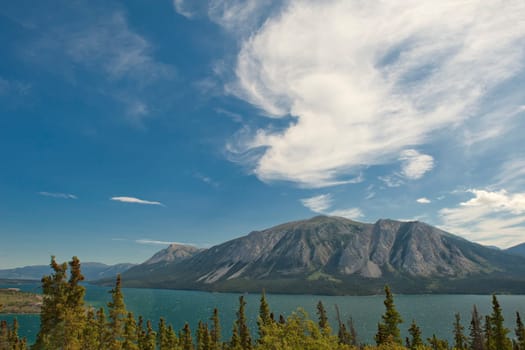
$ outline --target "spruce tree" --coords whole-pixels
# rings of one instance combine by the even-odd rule
[[[516,312],[516,327],[515,331],[516,337],[516,343],[519,350],[525,350],[525,328],[520,316],[519,312]]]
[[[123,350],[139,350],[137,331],[137,326],[136,321],[132,313],[128,312],[127,316],[124,322],[123,340],[122,347]]]
[[[109,292],[111,295],[111,301],[107,304],[109,312],[109,330],[111,337],[112,342],[110,348],[112,350],[120,350],[123,338],[124,328],[124,321],[127,315],[127,313],[124,301],[124,297],[121,290],[121,277],[118,273],[116,280],[115,287]]]
[[[491,318],[488,314],[485,318],[484,329],[483,328],[484,333],[484,337],[485,343],[484,345],[486,350],[493,350],[495,349],[494,345],[494,341],[492,331],[492,323]]]
[[[181,333],[180,340],[182,350],[194,350],[192,337],[191,334],[191,330],[188,323],[185,323],[184,327]]]
[[[146,323],[146,333],[145,338],[143,344],[143,349],[140,350],[155,350],[156,348],[157,333],[153,330],[152,324],[150,320],[149,319]]]
[[[86,324],[83,331],[81,344],[83,350],[98,350],[100,347],[98,340],[97,326],[97,322],[93,308],[89,308],[87,312],[86,319]]]
[[[402,340],[400,335],[399,324],[403,322],[400,315],[396,309],[394,303],[393,295],[390,290],[389,286],[385,286],[385,295],[386,295],[384,303],[386,310],[382,317],[383,322],[378,324],[378,331],[375,338],[378,345],[384,344],[389,342],[393,342],[398,344],[402,344]]]
[[[352,343],[351,335],[349,331],[347,330],[345,325],[344,322],[342,322],[338,305],[337,304],[333,307],[335,307],[337,320],[338,322],[338,339],[340,344],[351,345]]]
[[[97,349],[102,350],[109,349],[111,342],[111,336],[108,330],[105,312],[102,307],[97,310],[96,317],[96,333],[97,341],[99,348]]]
[[[476,305],[473,306],[471,321],[469,328],[470,331],[469,336],[469,350],[484,350],[485,348],[482,326],[481,323],[482,319],[477,310]]]
[[[323,334],[330,334],[331,332],[326,311],[323,304],[321,300],[319,300],[317,305],[317,309],[318,321],[319,328]]]
[[[232,333],[231,338],[229,344],[229,350],[242,350],[242,349],[239,336],[237,322],[235,322],[233,327],[232,329]]]
[[[217,308],[214,308],[212,317],[211,318],[212,324],[211,335],[210,333],[211,343],[210,348],[213,350],[219,350],[221,347],[221,332],[220,321],[219,317],[218,310]]]
[[[165,322],[164,318],[161,317],[159,320],[157,336],[157,341],[158,349],[161,350],[170,350],[170,342],[168,329]]]
[[[237,313],[237,321],[236,325],[238,329],[238,333],[240,342],[240,345],[243,350],[248,350],[252,349],[252,344],[250,332],[249,328],[247,324],[247,321],[245,313],[246,302],[244,300],[244,296],[239,296],[239,309]]]
[[[464,331],[464,327],[462,326],[461,321],[460,314],[456,312],[455,316],[455,320],[453,325],[454,341],[454,350],[466,350],[467,343],[466,338],[463,331]]]
[[[198,323],[196,338],[197,348],[196,350],[210,350],[210,337],[208,328],[207,324],[200,321]]]
[[[423,346],[423,342],[421,336],[421,331],[419,327],[417,325],[413,319],[411,326],[408,330],[408,331],[411,337],[407,343],[407,347],[411,350],[415,350]]]
[[[357,338],[358,340],[357,332],[354,325],[353,318],[351,317],[350,316],[347,322],[349,331],[351,338],[351,345],[356,346],[357,346]]]
[[[271,316],[271,312],[268,304],[266,300],[265,290],[263,289],[260,300],[259,315],[257,321],[259,337],[259,343],[263,339],[266,334],[268,328],[273,322]]]
[[[492,331],[493,343],[492,348],[489,348],[489,350],[512,350],[512,344],[510,340],[506,335],[510,332],[504,325],[504,320],[501,308],[496,296],[497,295],[493,295],[492,302],[492,309],[491,319]]]

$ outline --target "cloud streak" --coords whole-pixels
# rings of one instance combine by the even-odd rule
[[[138,204],[147,205],[153,205],[166,206],[160,202],[156,201],[153,201],[145,200],[133,197],[123,196],[114,196],[116,197],[111,197],[110,200],[115,201],[126,203]]]
[[[352,219],[356,219],[364,216],[363,212],[358,208],[349,208],[341,209],[329,210],[333,205],[333,196],[330,194],[322,194],[320,195],[302,199],[300,201],[303,206],[316,213],[332,216],[338,216],[347,218]]]
[[[38,192],[38,194],[43,196],[55,198],[66,199],[78,199],[77,195],[66,193],[51,192],[47,192],[41,191],[43,192]]]
[[[361,2],[340,0],[327,2],[297,1],[289,2],[279,15],[269,18],[259,30],[242,43],[236,66],[236,81],[227,87],[228,91],[256,106],[269,118],[296,118],[284,129],[260,128],[231,141],[226,148],[234,154],[251,154],[258,152],[252,165],[254,174],[263,181],[290,181],[305,187],[323,187],[340,183],[366,166],[392,163],[405,150],[430,142],[435,131],[462,126],[469,119],[482,118],[487,125],[502,116],[497,87],[524,71],[525,6],[521,0],[496,2],[489,6],[481,1],[458,2],[452,1]],[[433,167],[433,158],[427,155],[406,153],[402,158],[402,175],[409,179],[419,179]],[[523,104],[518,94],[505,101],[515,109]],[[227,25],[237,25],[234,19],[222,16]],[[499,136],[500,132],[485,137]]]

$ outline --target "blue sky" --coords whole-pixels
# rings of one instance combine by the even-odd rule
[[[47,263],[52,253],[63,261],[76,254],[84,261],[141,262],[172,241],[207,247],[276,224],[321,214],[342,216],[369,223],[381,218],[424,221],[479,243],[507,247],[525,241],[525,5],[522,1],[406,1],[402,2],[209,0],[205,1],[36,1],[1,2],[0,8],[0,268]]]

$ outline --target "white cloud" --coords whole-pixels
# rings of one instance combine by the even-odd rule
[[[78,197],[76,195],[67,193],[47,192],[43,192],[45,191],[41,192],[38,192],[38,194],[49,197],[65,199],[78,199]]]
[[[187,243],[182,243],[170,241],[155,240],[147,239],[139,239],[134,241],[137,242],[135,243],[150,245],[169,245],[173,244],[186,245],[193,245],[195,244]]]
[[[183,16],[187,18],[192,18],[195,14],[191,11],[187,9],[185,0],[173,0],[173,5],[175,9],[176,12]]]
[[[260,108],[265,114],[273,118],[297,117],[285,130],[260,129],[230,143],[228,149],[238,153],[260,150],[254,166],[254,173],[263,181],[285,180],[309,187],[322,187],[340,183],[363,166],[391,163],[404,150],[429,142],[433,132],[447,128],[460,127],[467,119],[489,116],[491,120],[499,117],[497,105],[495,110],[480,110],[483,101],[499,99],[494,90],[504,82],[522,72],[524,63],[525,7],[521,0],[497,1],[488,4],[482,0],[465,2],[449,1],[424,1],[380,2],[344,1],[314,2],[305,0],[290,2],[280,14],[268,19],[256,34],[243,42],[236,68],[236,82],[228,87],[230,92]],[[411,179],[419,178],[434,165],[432,157],[424,155],[414,158],[409,154],[403,175]],[[515,96],[508,103],[517,107],[524,103]]]
[[[334,210],[329,213],[329,215],[334,216],[344,217],[350,219],[356,219],[360,218],[364,216],[364,213],[358,208],[350,208],[346,209]]]
[[[127,203],[139,204],[152,205],[158,205],[163,206],[165,205],[160,202],[156,201],[150,201],[137,198],[133,197],[121,196],[117,196],[115,197],[111,197],[110,200],[115,201]]]
[[[431,200],[425,197],[421,197],[416,200],[417,203],[423,204],[427,204],[431,203]]]
[[[300,200],[303,205],[304,206],[314,212],[322,213],[323,212],[332,206],[333,200],[332,196],[329,194],[322,194],[317,196],[306,198]]]
[[[330,194],[323,194],[317,196],[301,199],[300,201],[302,205],[314,212],[326,215],[332,216],[336,216],[345,217],[351,219],[356,219],[364,216],[363,212],[358,208],[348,208],[344,209],[328,210],[332,207],[333,203],[333,196]]]
[[[405,150],[401,153],[400,159],[402,162],[401,171],[402,175],[409,179],[413,180],[420,179],[424,174],[432,169],[434,165],[434,160],[432,156],[424,154],[422,154],[415,150],[411,149]]]
[[[439,211],[442,221],[442,227],[450,232],[460,234],[469,239],[488,245],[495,245],[501,247],[507,247],[524,242],[525,224],[525,193],[518,193],[512,194],[504,190],[495,191],[473,189],[466,191],[475,196],[453,208],[445,208]]]

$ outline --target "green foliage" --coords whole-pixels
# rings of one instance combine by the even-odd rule
[[[521,319],[519,312],[516,312],[516,327],[515,331],[516,337],[516,345],[518,349],[519,350],[525,350],[525,328]]]
[[[240,347],[244,350],[248,350],[252,349],[252,343],[250,331],[247,322],[245,312],[246,303],[244,300],[244,296],[239,296],[239,309],[237,313],[236,327],[237,327],[239,337]]]
[[[423,341],[421,337],[421,331],[419,327],[417,325],[413,319],[411,326],[408,330],[408,331],[411,337],[407,343],[407,347],[411,350],[416,350],[423,346]]]
[[[512,350],[512,343],[507,335],[510,331],[504,327],[504,320],[501,308],[497,299],[496,295],[493,295],[492,300],[492,313],[490,317],[492,334],[492,341],[489,346],[488,350]]]
[[[219,350],[221,347],[221,329],[219,316],[218,309],[214,308],[213,314],[211,318],[210,319],[212,322],[212,328],[210,332],[210,350]]]
[[[36,342],[31,348],[37,350],[233,350],[294,350],[298,349],[363,350],[450,350],[448,343],[434,335],[427,339],[428,345],[423,344],[419,328],[413,320],[408,332],[407,347],[402,346],[400,337],[399,324],[403,322],[395,307],[393,297],[389,287],[385,287],[385,311],[379,324],[376,336],[377,346],[356,345],[356,335],[352,319],[347,326],[342,322],[337,305],[336,310],[338,325],[337,335],[332,334],[324,306],[321,301],[317,305],[318,322],[311,320],[303,310],[299,309],[286,319],[281,314],[278,323],[274,321],[264,291],[261,296],[257,322],[259,339],[253,343],[245,314],[246,303],[242,295],[239,299],[239,306],[230,342],[222,342],[218,308],[213,310],[210,327],[199,320],[194,344],[189,324],[185,324],[178,337],[174,329],[161,318],[156,332],[149,320],[145,323],[140,315],[137,322],[132,313],[126,311],[119,275],[111,292],[111,301],[107,304],[109,315],[107,320],[104,307],[96,310],[84,306],[85,289],[79,284],[83,280],[78,259],[74,257],[69,264],[69,277],[67,273],[68,264],[58,264],[52,257],[51,266],[54,273],[41,279],[44,294],[41,312],[41,325]],[[513,349],[508,335],[509,330],[504,327],[501,308],[495,295],[493,296],[491,316],[486,316],[483,330],[481,324],[481,318],[474,305],[468,340],[464,335],[459,314],[454,315],[454,350],[525,350],[525,329],[518,312],[516,316],[516,338]],[[18,324],[16,320],[11,327],[4,321],[0,321],[0,350],[27,350],[26,341],[18,337]]]
[[[67,281],[67,263],[58,264],[53,256],[50,265],[53,271],[51,275],[42,277],[43,302],[40,315],[41,325],[36,342],[31,348],[37,350],[59,349],[68,350],[73,350],[82,349],[81,339],[83,338],[84,328],[86,321],[86,314],[84,306],[84,298],[85,288],[78,284],[84,279],[80,271],[80,261],[74,256],[69,264],[70,268],[70,277]]]
[[[259,315],[257,320],[259,339],[259,341],[265,337],[265,331],[269,325],[273,322],[270,309],[266,299],[265,291],[263,289],[260,300]]]
[[[469,338],[468,340],[469,350],[484,350],[485,346],[483,332],[481,324],[482,318],[478,313],[477,308],[475,305],[473,307],[471,320],[469,328]]]
[[[399,324],[403,322],[401,317],[399,313],[395,308],[393,296],[390,289],[388,285],[384,287],[385,293],[385,299],[384,304],[386,309],[385,314],[382,315],[382,322],[378,324],[378,329],[377,333],[375,337],[376,343],[379,345],[392,342],[398,344],[402,344],[402,340],[400,335]]]
[[[454,341],[454,345],[453,349],[456,350],[466,350],[467,342],[467,340],[464,334],[464,328],[461,323],[460,314],[456,312],[455,316],[455,320],[453,326]]]

